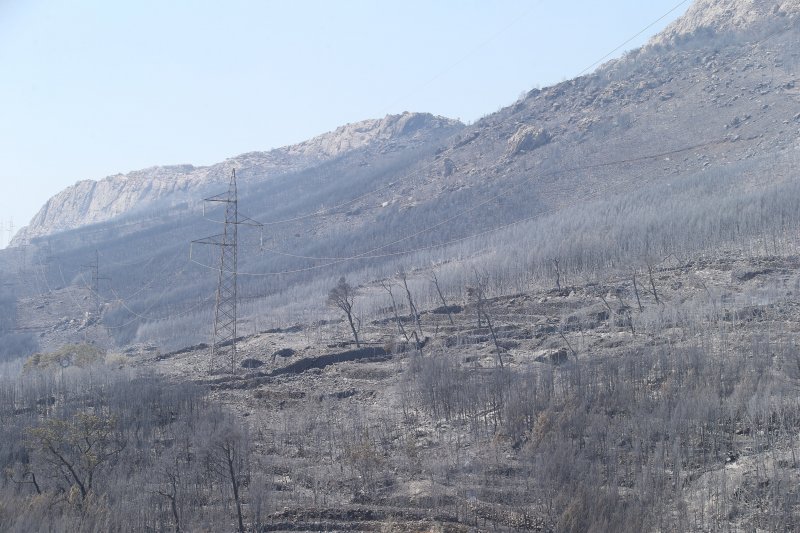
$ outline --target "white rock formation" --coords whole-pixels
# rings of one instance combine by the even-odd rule
[[[172,196],[175,202],[185,201],[185,195],[178,194],[209,183],[227,181],[232,168],[256,168],[257,172],[249,172],[250,179],[264,180],[283,174],[304,169],[355,150],[395,143],[409,144],[431,132],[441,128],[457,128],[462,125],[456,121],[428,114],[406,113],[398,115],[389,115],[381,119],[367,120],[346,125],[298,144],[265,152],[246,153],[209,167],[195,167],[188,165],[155,167],[107,177],[99,181],[89,180],[80,181],[50,198],[26,227],[20,229],[11,244],[23,243],[32,238],[93,223],[101,222]]]
[[[800,16],[800,0],[696,0],[689,8],[685,14],[670,25],[666,29],[653,39],[655,43],[671,41],[676,37],[689,34],[704,28],[712,29],[718,33],[743,29],[756,23],[772,19]]]

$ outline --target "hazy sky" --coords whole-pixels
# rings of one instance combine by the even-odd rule
[[[425,111],[470,122],[513,102],[523,91],[571,78],[678,5],[681,0],[493,0],[311,1],[307,0],[217,1],[0,0],[0,222],[5,228],[12,217],[16,227],[26,224],[49,197],[75,182],[162,164],[210,164],[244,152],[267,149],[298,142],[346,123],[406,111]],[[688,1],[622,49],[633,49],[685,11]],[[2,231],[0,246],[5,244],[8,232]]]

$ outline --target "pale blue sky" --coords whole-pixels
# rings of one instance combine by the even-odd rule
[[[353,121],[407,111],[423,111],[471,121],[513,102],[524,91],[573,77],[677,5],[680,0],[555,0],[256,1],[237,0],[217,1],[0,0],[0,224],[25,225],[49,197],[80,179],[100,179],[108,175],[163,164],[210,164],[240,153],[292,144]],[[685,11],[688,1],[624,49],[635,48]],[[0,245],[4,245],[8,234],[3,230]]]

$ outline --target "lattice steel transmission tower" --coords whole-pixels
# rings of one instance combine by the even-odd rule
[[[6,229],[8,233],[8,237],[6,243],[6,247],[10,247],[11,241],[14,235],[14,225],[13,218],[12,218],[8,221],[7,226],[8,227],[3,229]]]
[[[214,202],[223,203],[225,208],[224,228],[222,233],[193,241],[192,243],[214,245],[220,247],[220,254],[214,325],[214,336],[211,348],[209,369],[210,373],[224,372],[228,363],[230,373],[236,373],[238,360],[236,347],[237,333],[237,273],[238,251],[238,225],[264,227],[260,223],[238,213],[238,195],[235,170],[233,168],[227,192],[204,199],[204,202]]]
[[[100,281],[111,281],[111,277],[100,276],[100,270],[99,251],[95,250],[95,255],[94,262],[80,266],[83,268],[87,268],[91,269],[91,285],[89,287],[96,305],[96,312],[99,317],[102,310],[103,302],[100,292]]]

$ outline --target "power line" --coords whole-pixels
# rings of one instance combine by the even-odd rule
[[[256,277],[273,276],[306,272],[329,267],[349,261],[395,257],[448,246],[534,220],[568,207],[573,207],[577,204],[597,198],[601,194],[615,189],[614,185],[607,185],[584,197],[578,199],[566,205],[553,207],[530,216],[522,218],[500,226],[444,242],[407,250],[370,255],[370,253],[389,246],[406,239],[401,239],[358,255],[336,258],[331,258],[331,262],[319,265],[277,272],[260,273],[244,272],[238,272],[239,275]],[[727,142],[723,139],[699,144],[684,148],[647,156],[597,164],[570,170],[575,170],[605,167],[616,164],[633,162],[666,156]],[[191,260],[202,267],[209,269],[214,268],[197,261]],[[450,218],[452,219],[471,210],[466,210]],[[558,174],[569,170],[551,171]],[[414,235],[426,232],[423,230]]]
[[[393,181],[385,186],[380,187],[349,200],[324,209],[290,218],[264,222],[263,225],[276,225],[304,220],[308,219],[335,215],[339,209],[350,205],[360,200],[390,189],[400,183],[408,181],[431,169],[436,165],[435,161],[398,180]],[[690,0],[683,0],[667,12],[646,26],[614,49],[597,60],[578,74],[580,76],[609,57],[675,11]],[[427,85],[466,59],[510,27],[522,20],[534,8],[530,8],[517,17],[510,23],[466,54],[460,59],[442,71],[422,86]],[[238,168],[240,171],[256,169],[264,165],[258,164]]]
[[[298,273],[334,265],[346,261],[358,259],[367,259],[411,253],[415,250],[400,252],[394,254],[368,255],[374,252],[412,238],[443,225],[464,214],[489,203],[504,195],[533,178],[527,178],[520,183],[511,186],[504,192],[452,217],[418,232],[357,255],[346,257],[323,257],[303,256],[273,249],[264,249],[280,255],[312,260],[329,260],[333,262],[322,265],[287,271],[283,273]],[[560,174],[565,172],[585,170],[629,162],[635,162],[674,154],[711,145],[728,142],[724,139],[719,139],[663,153],[626,160],[615,161],[584,167],[576,167],[572,169],[564,169],[547,173],[543,176]],[[689,0],[684,0],[619,47],[623,46],[677,9]],[[761,41],[761,46],[787,29],[785,28],[778,28]],[[278,275],[282,273],[242,273],[244,275]],[[742,57],[747,53],[747,48],[730,60],[733,61]],[[594,64],[614,53],[613,51]],[[199,265],[207,267],[201,263],[195,262]]]
[[[255,276],[263,276],[280,275],[301,272],[323,268],[351,260],[368,259],[397,256],[450,245],[503,229],[539,218],[556,210],[555,208],[528,217],[494,228],[456,239],[415,249],[382,254],[370,255],[375,251],[384,249],[414,236],[410,236],[362,253],[354,256],[333,258],[323,258],[305,257],[276,250],[266,250],[277,254],[307,259],[326,260],[334,260],[331,263],[299,269],[268,273],[258,273],[236,272],[240,275]],[[331,216],[335,214],[331,211],[349,205],[372,194],[386,190],[394,186],[401,181],[409,179],[418,175],[434,165],[432,164],[410,174],[401,180],[397,180],[387,185],[338,205],[327,209],[289,219],[270,222],[269,224],[274,224],[283,223],[315,217]],[[565,169],[554,172],[558,173],[572,171],[582,170],[581,166],[573,169]],[[644,159],[668,155],[667,153],[663,153],[643,157]],[[779,32],[777,31],[762,41],[761,44],[776,36]],[[626,160],[615,162],[603,163],[602,166],[624,163]],[[210,267],[192,259],[191,261],[204,268],[210,268]],[[433,226],[422,230],[415,235],[429,231],[437,226]],[[695,146],[682,149],[678,151],[683,151],[702,146],[701,144]],[[579,201],[584,201],[596,196],[600,193],[596,193],[587,198],[580,199]],[[720,143],[725,141],[711,141],[708,145],[716,143]],[[509,192],[514,188],[519,186],[519,184],[509,187]],[[450,220],[444,220],[437,225],[442,225]],[[141,318],[150,320],[151,319],[140,315]],[[484,205],[492,200],[492,199],[483,202]],[[578,202],[574,202],[566,206],[574,205]],[[222,273],[222,269],[215,269]],[[253,168],[258,165],[254,165],[248,168]],[[741,54],[743,56],[746,51]]]
[[[608,53],[578,73],[578,78],[595,67],[641,35],[689,1],[690,0],[683,0],[667,12],[628,39]]]
[[[383,254],[371,255],[373,253],[408,240],[438,228],[482,207],[510,194],[515,190],[536,178],[542,178],[556,176],[561,174],[591,170],[625,164],[640,162],[674,155],[685,152],[720,144],[727,142],[724,138],[702,143],[676,149],[643,156],[616,160],[593,164],[560,169],[532,175],[506,188],[501,192],[466,209],[460,211],[444,220],[409,235],[358,254],[347,256],[306,256],[283,251],[263,246],[263,251],[300,259],[333,261],[340,262],[361,259],[368,259],[387,256]],[[409,251],[399,252],[399,254],[412,253]]]

